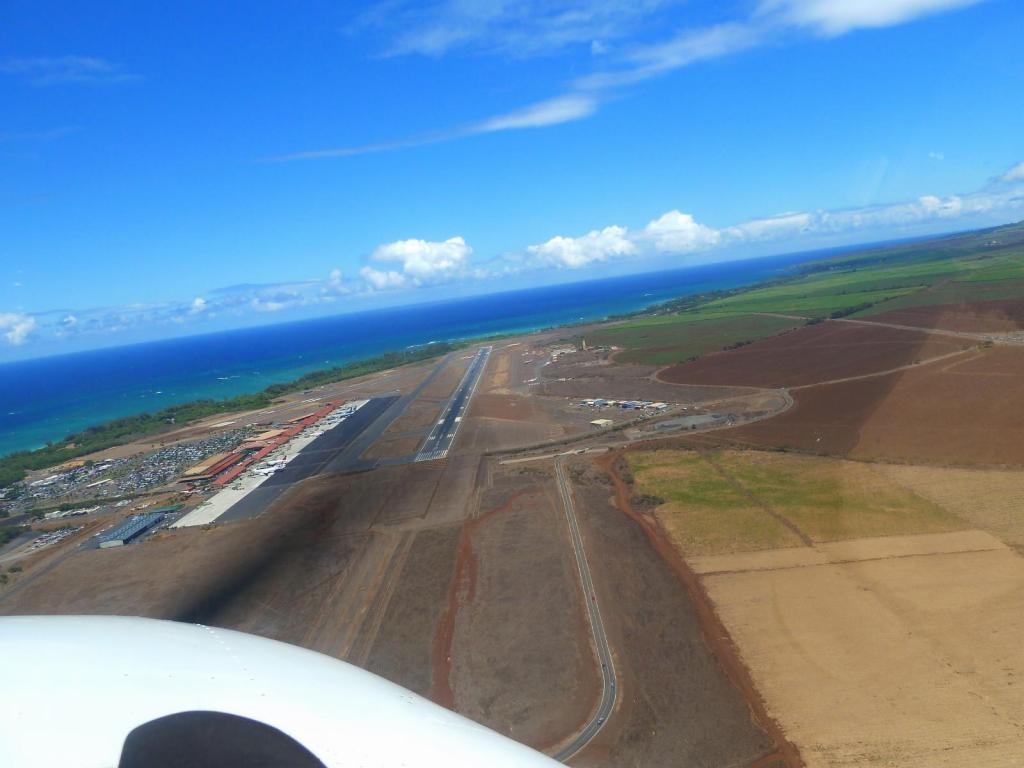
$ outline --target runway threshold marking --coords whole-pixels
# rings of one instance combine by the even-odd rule
[[[563,458],[559,456],[555,460],[556,477],[559,493],[562,500],[571,537],[595,648],[601,665],[602,691],[600,700],[590,719],[572,741],[551,757],[563,763],[578,753],[601,731],[613,709],[617,693],[617,681],[611,652],[596,595],[573,502],[571,489],[565,473]]]

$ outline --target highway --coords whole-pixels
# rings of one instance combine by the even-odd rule
[[[563,503],[574,550],[595,647],[601,664],[602,688],[600,701],[591,718],[573,740],[552,757],[564,763],[587,745],[603,728],[614,707],[617,691],[617,681],[611,651],[601,616],[580,530],[574,509],[572,493],[564,467],[563,459],[559,456],[555,461],[556,478],[559,492]]]
[[[469,366],[462,380],[447,404],[440,419],[434,426],[416,457],[416,461],[434,460],[444,458],[450,449],[456,435],[465,411],[469,404],[488,361],[492,347],[488,346],[479,349]]]

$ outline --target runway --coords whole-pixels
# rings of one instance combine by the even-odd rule
[[[480,349],[475,356],[461,382],[449,401],[440,419],[434,426],[420,450],[416,455],[415,461],[423,461],[441,459],[447,455],[456,436],[464,413],[470,402],[483,372],[486,367],[492,347],[488,346]]]

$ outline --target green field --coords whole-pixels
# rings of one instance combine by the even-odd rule
[[[721,554],[802,545],[799,537],[764,510],[766,506],[796,526],[814,541],[823,542],[865,537],[944,532],[965,529],[965,524],[933,503],[904,489],[871,465],[842,460],[753,451],[719,451],[706,458],[695,452],[668,450],[627,454],[637,492],[665,500],[654,512],[681,551],[693,555]]]
[[[707,319],[698,316],[674,315],[667,318],[660,317],[627,321],[620,325],[612,326],[590,335],[588,339],[595,343],[612,345],[625,348],[616,358],[618,362],[666,365],[684,361],[711,352],[776,334],[800,326],[804,321],[777,317],[752,315]]]
[[[893,247],[870,249],[804,265],[801,273],[761,286],[682,298],[594,333],[591,340],[626,348],[617,360],[658,365],[671,364],[792,329],[807,320],[846,316],[867,316],[903,307],[1024,297],[1024,225],[1014,225]],[[791,315],[794,319],[765,316],[770,314]]]

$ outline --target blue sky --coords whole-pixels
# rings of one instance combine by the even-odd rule
[[[206,3],[12,1],[0,14],[0,360],[553,282],[961,229],[1024,218],[1024,53],[1020,45],[1024,8],[1015,0],[750,0],[727,2],[652,0],[385,0],[375,3],[251,3],[231,11]]]

